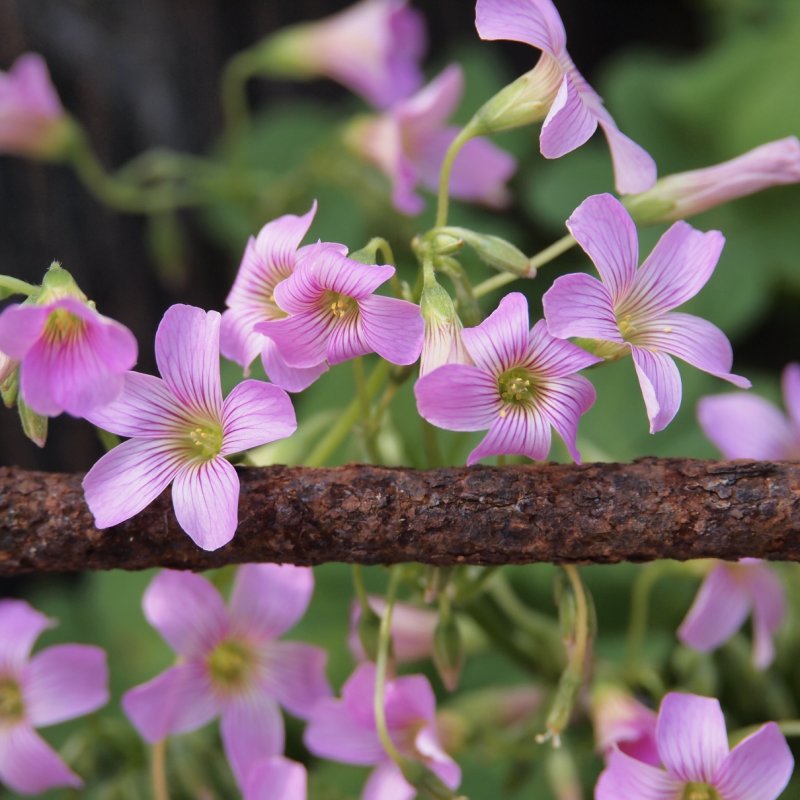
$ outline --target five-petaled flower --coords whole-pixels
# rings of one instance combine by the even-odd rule
[[[108,702],[108,675],[105,652],[99,647],[75,644],[55,645],[31,656],[30,652],[38,636],[54,623],[22,600],[0,600],[0,781],[19,794],[38,794],[54,787],[82,787],[82,781],[34,730],[90,713]]]
[[[232,539],[238,523],[239,480],[235,469],[225,457],[293,434],[297,424],[291,402],[284,390],[262,381],[248,380],[237,385],[223,402],[220,380],[219,351],[220,313],[176,304],[166,311],[155,338],[156,360],[163,379],[128,371],[120,396],[112,403],[85,416],[94,424],[129,439],[102,457],[85,476],[83,483],[86,499],[100,529],[115,525],[138,513],[172,483],[172,498],[178,523],[201,548],[213,551]]]
[[[324,699],[314,709],[304,736],[306,747],[316,755],[345,763],[375,767],[362,793],[363,800],[390,798],[394,800],[410,800],[418,793],[405,779],[400,769],[387,755],[377,733],[373,700],[375,692],[376,665],[366,663],[359,666],[343,686],[341,699]],[[435,716],[435,696],[427,678],[421,675],[410,675],[387,681],[385,685],[385,713],[389,736],[402,756],[423,763],[449,788],[454,789],[460,784],[460,767],[443,751],[439,742]]]
[[[625,194],[643,192],[654,184],[656,177],[656,166],[649,154],[619,130],[600,97],[585,80],[575,66],[566,49],[566,33],[558,12],[551,0],[476,0],[476,25],[479,35],[486,40],[506,40],[522,42],[541,50],[542,54],[535,68],[526,78],[534,96],[521,92],[520,104],[541,105],[546,112],[540,137],[541,154],[547,158],[558,158],[584,144],[600,125],[605,135],[612,155],[617,191]],[[507,112],[515,119],[520,111],[511,107]]]
[[[415,391],[419,413],[432,424],[449,430],[470,431],[489,429],[487,435],[469,455],[467,463],[472,464],[484,457],[503,454],[520,454],[535,460],[546,459],[551,443],[551,426],[558,432],[575,461],[581,460],[576,445],[578,419],[594,404],[595,392],[587,378],[573,374],[601,360],[578,347],[550,335],[543,320],[529,330],[528,303],[521,293],[511,293],[502,300],[496,310],[477,327],[463,329],[462,339],[474,365],[450,364],[439,367],[417,381]]]
[[[256,238],[251,237],[247,244],[237,277],[226,300],[227,309],[222,315],[220,346],[222,355],[238,363],[247,371],[256,356],[260,354],[264,370],[271,381],[285,390],[295,392],[304,390],[328,369],[324,361],[314,366],[303,368],[290,367],[281,356],[275,342],[254,330],[255,325],[261,321],[284,318],[287,314],[277,306],[274,295],[275,287],[292,274],[298,255],[298,248],[310,225],[316,212],[316,202],[304,216],[285,215],[264,225]],[[331,247],[340,248],[346,254],[344,246],[332,244]]]
[[[794,761],[785,739],[777,725],[771,721],[729,751],[725,722],[719,703],[716,699],[670,692],[662,701],[657,723],[656,736],[659,757],[665,769],[638,760],[618,750],[613,751],[595,789],[595,800],[620,800],[627,798],[642,800],[776,800],[791,777]]]
[[[220,714],[222,741],[228,760],[239,785],[246,788],[261,760],[283,755],[285,730],[279,704],[301,718],[307,718],[315,705],[331,693],[325,674],[326,653],[320,648],[299,642],[282,642],[277,639],[298,622],[307,609],[313,590],[313,572],[308,568],[289,565],[249,564],[238,569],[228,609],[213,584],[194,573],[164,570],[155,577],[142,597],[145,616],[178,655],[177,663],[153,679],[126,692],[122,702],[126,714],[147,742],[157,742],[168,736],[198,729]],[[284,777],[297,785],[298,778],[291,773]]]
[[[277,305],[288,314],[285,318],[260,322],[253,328],[274,340],[284,360],[291,366],[301,368],[315,367],[325,360],[332,365],[373,351],[393,364],[406,365],[414,363],[419,357],[422,345],[424,323],[418,306],[406,301],[374,294],[375,290],[394,275],[395,268],[388,265],[366,265],[348,258],[334,247],[321,243],[304,249],[291,276],[276,286],[274,294]]]
[[[717,327],[700,317],[671,311],[695,295],[711,277],[725,241],[719,231],[700,232],[681,220],[672,225],[637,271],[638,245],[635,225],[620,202],[608,194],[589,196],[566,221],[571,234],[592,260],[602,280],[581,273],[558,277],[542,299],[549,332],[558,337],[581,337],[606,342],[604,351],[616,357],[630,351],[643,394],[652,433],[662,430],[673,419],[680,406],[682,386],[679,371],[671,356],[676,356],[701,370],[748,389],[750,381],[730,373],[733,357],[729,341]]]

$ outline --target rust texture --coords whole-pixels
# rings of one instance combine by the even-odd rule
[[[800,562],[800,463],[714,462],[670,459],[643,459],[632,464],[546,465],[459,468],[422,471],[361,465],[322,469],[281,466],[241,469],[240,524],[233,542],[211,554],[200,550],[176,524],[168,491],[136,517],[114,528],[98,531],[85,504],[78,474],[55,474],[0,467],[0,575],[121,568],[135,570],[158,566],[198,570],[234,563],[265,561],[310,565],[336,561],[367,564],[414,561],[443,566],[462,563],[490,565],[541,562],[610,562],[714,557],[732,560],[747,556]]]

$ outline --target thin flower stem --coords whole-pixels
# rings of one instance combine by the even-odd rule
[[[10,294],[20,294],[30,296],[39,291],[40,287],[10,276],[0,275],[0,288],[4,289]]]
[[[221,84],[221,96],[225,127],[225,139],[229,142],[249,125],[249,112],[246,93],[246,83],[254,73],[254,57],[247,49],[237,54],[228,61],[223,70]]]
[[[391,642],[391,624],[394,605],[401,575],[402,565],[392,568],[385,599],[386,605],[381,619],[376,666],[376,676],[374,696],[374,709],[376,729],[383,748],[387,754],[395,764],[402,769],[403,758],[397,749],[389,734],[386,718],[385,705],[385,685],[388,667],[389,653]]]
[[[531,271],[536,270],[540,267],[545,265],[573,247],[576,243],[575,238],[568,234],[543,250],[531,257],[530,262]],[[472,293],[475,298],[480,298],[493,291],[508,285],[522,276],[505,272],[493,276],[475,286]]]
[[[373,237],[368,243],[365,249],[374,248],[376,255],[379,250],[383,255],[386,264],[394,266],[397,264],[391,246],[387,240],[382,237]]]
[[[366,589],[363,578],[363,571],[361,565],[355,564],[352,567],[352,572],[353,582],[357,597],[362,610],[370,608]]]
[[[449,211],[449,190],[450,178],[454,162],[462,146],[474,136],[469,126],[463,128],[451,143],[445,155],[440,172],[437,211],[435,227],[442,227],[446,225]]]
[[[161,740],[153,745],[151,751],[151,767],[150,772],[153,795],[154,800],[169,800],[168,786],[166,772],[166,740]]]

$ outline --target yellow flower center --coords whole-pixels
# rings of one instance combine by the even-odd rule
[[[250,647],[239,641],[229,640],[221,643],[208,656],[207,665],[213,681],[217,687],[227,691],[242,689],[246,685],[252,674],[256,661],[256,655]]]
[[[24,706],[21,691],[18,682],[10,678],[0,678],[0,724],[7,722],[16,722],[22,719],[24,715]]]
[[[619,330],[623,338],[627,340],[635,336],[637,329],[630,315],[626,315],[617,320]]]
[[[340,319],[352,313],[356,307],[356,302],[352,297],[329,291],[325,295],[324,300],[325,306],[335,318]]]
[[[206,461],[211,459],[218,455],[222,446],[223,434],[221,425],[217,423],[207,423],[204,425],[195,427],[188,432],[188,436],[190,453],[202,461]]]
[[[57,344],[78,339],[84,332],[86,324],[81,318],[62,308],[58,308],[50,313],[45,324],[43,337],[50,343]]]
[[[720,797],[714,788],[704,783],[688,783],[685,787],[680,800],[720,800]]]
[[[532,374],[524,368],[512,368],[498,377],[498,388],[501,398],[507,403],[514,405],[529,405],[535,397],[536,381]]]

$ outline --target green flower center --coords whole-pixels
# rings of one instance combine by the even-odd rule
[[[688,783],[685,787],[680,800],[720,800],[720,796],[714,788],[704,783]]]
[[[45,324],[43,336],[50,343],[59,344],[64,342],[73,341],[82,335],[86,326],[85,321],[63,308],[58,308],[50,313]]]
[[[256,660],[256,655],[250,647],[239,641],[229,640],[221,643],[212,651],[208,658],[207,663],[212,679],[217,687],[227,690],[239,690],[246,684],[252,673]]]
[[[536,381],[531,372],[523,368],[512,368],[498,377],[498,388],[501,398],[506,402],[513,405],[529,405],[535,397]]]
[[[0,724],[4,722],[15,722],[23,718],[24,714],[24,706],[21,691],[19,685],[15,680],[8,678],[2,678],[0,681]]]
[[[335,292],[327,291],[324,297],[324,304],[334,318],[339,319],[347,316],[355,310],[356,306],[356,301],[352,298]]]
[[[190,450],[191,454],[196,456],[199,460],[206,461],[211,459],[218,455],[222,446],[223,436],[222,427],[217,423],[206,423],[208,424],[198,426],[190,430],[187,437],[189,441]]]

